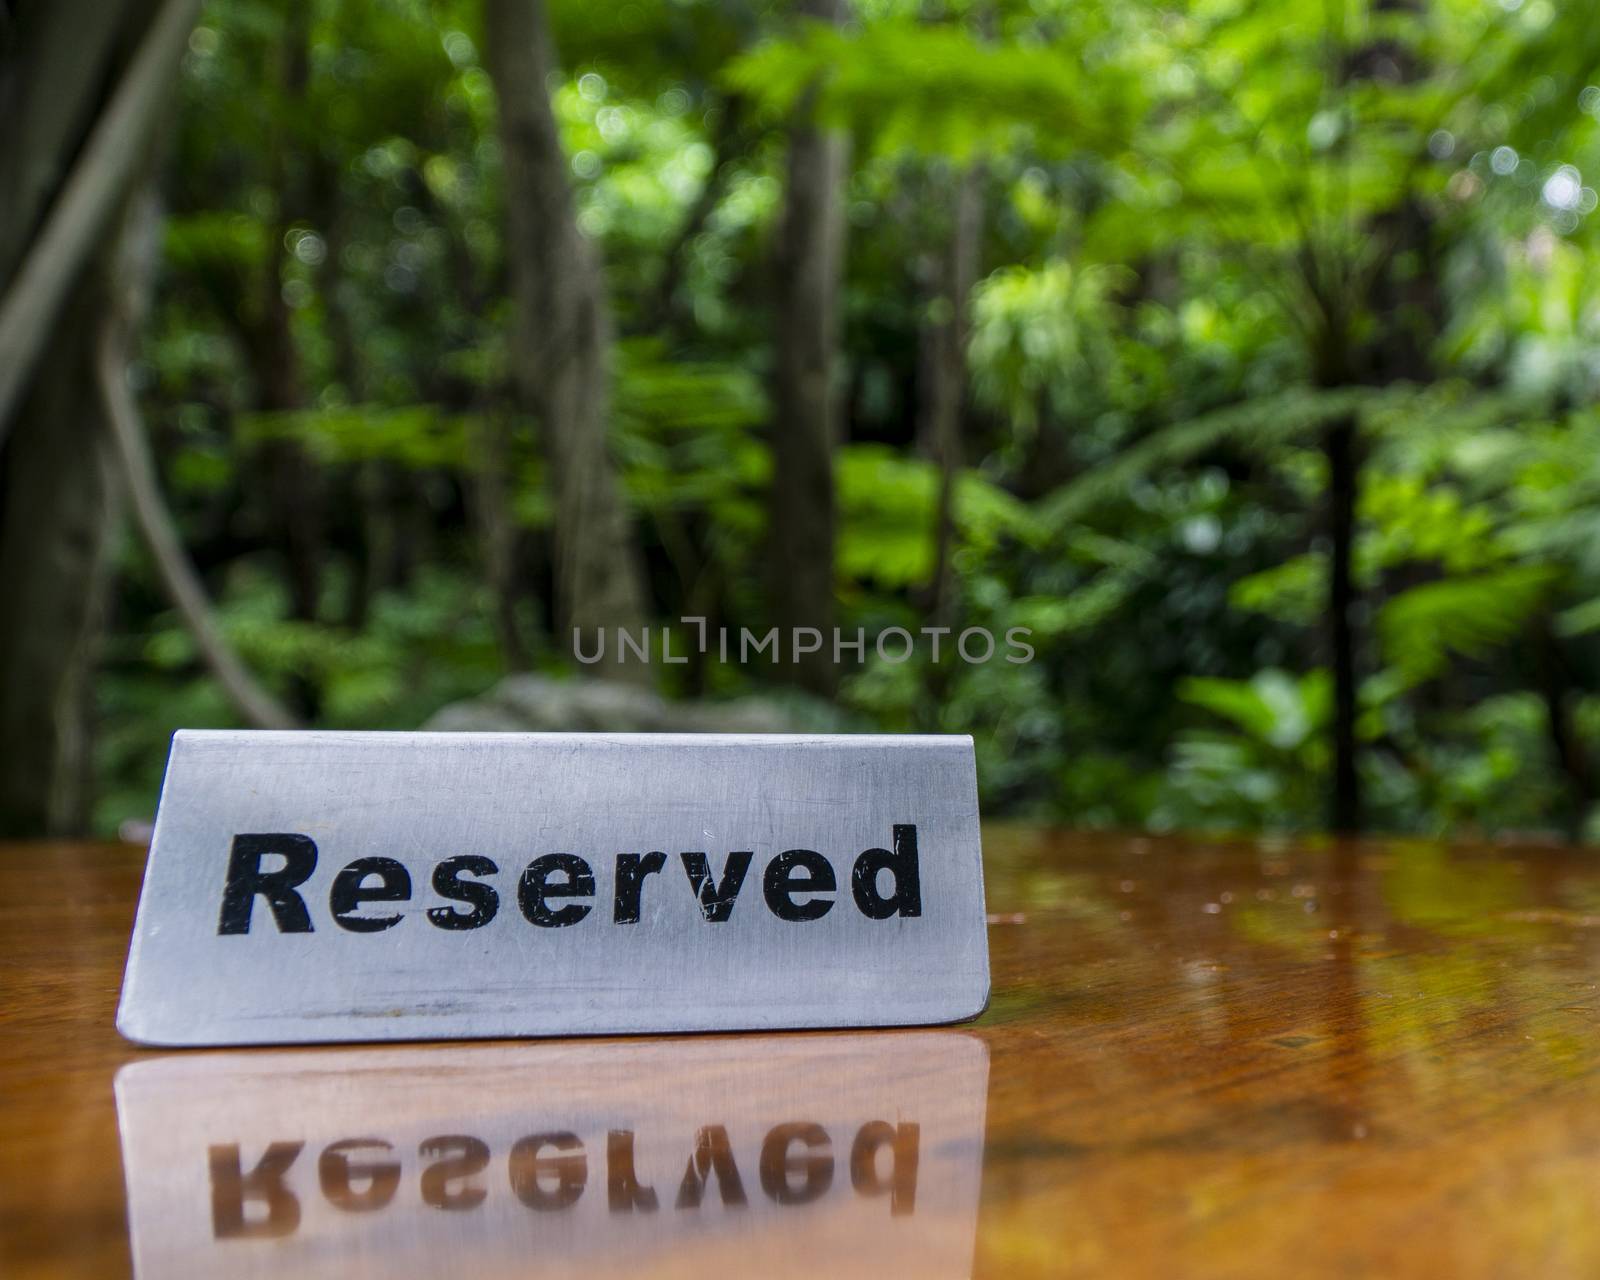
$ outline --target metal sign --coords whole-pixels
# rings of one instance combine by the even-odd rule
[[[973,1017],[986,1005],[989,983],[974,761],[969,737],[180,732],[174,738],[123,987],[118,1029],[137,1042],[172,1046],[930,1024]]]
[[[971,1271],[982,1168],[988,1061],[983,1041],[957,1032],[921,1032],[174,1055],[127,1065],[115,1080],[134,1272],[142,1280],[200,1276],[348,1277],[738,1275],[770,1277],[967,1276]]]

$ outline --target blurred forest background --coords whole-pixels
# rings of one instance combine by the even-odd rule
[[[793,0],[0,0],[0,830],[113,832],[152,811],[172,729],[239,724],[409,729],[519,670],[575,682],[571,627],[672,628],[677,652],[693,651],[693,626],[863,628],[867,661],[652,664],[602,671],[694,706],[757,695],[842,728],[973,733],[986,812],[1098,827],[1600,833],[1600,24],[1586,5],[1539,0]],[[1031,663],[879,660],[873,635],[933,625],[1031,629]]]

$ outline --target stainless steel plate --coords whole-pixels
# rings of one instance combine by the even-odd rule
[[[206,1045],[924,1024],[967,1019],[985,1006],[989,984],[973,749],[967,737],[267,733],[185,731],[175,735],[123,989],[118,1028],[144,1044]]]

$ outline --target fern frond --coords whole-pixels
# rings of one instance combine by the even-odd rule
[[[1386,602],[1378,616],[1378,631],[1387,658],[1412,682],[1428,679],[1442,671],[1452,653],[1476,659],[1520,634],[1535,611],[1542,607],[1564,570],[1548,564],[1516,564],[1475,574],[1442,579],[1409,589]]]
[[[1102,502],[1125,496],[1134,482],[1160,468],[1184,464],[1220,444],[1233,441],[1261,445],[1294,438],[1402,393],[1395,389],[1355,387],[1326,390],[1295,388],[1273,395],[1233,405],[1157,431],[1109,461],[1058,490],[1040,504],[1039,517],[1048,528],[1061,529],[1077,521]]]

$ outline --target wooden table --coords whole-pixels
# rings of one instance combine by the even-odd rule
[[[132,848],[65,844],[0,846],[0,968],[5,994],[0,1060],[0,1275],[127,1274],[131,1191],[143,1274],[437,1274],[440,1257],[462,1261],[452,1274],[902,1274],[1212,1276],[1596,1277],[1600,1264],[1600,861],[1593,850],[1461,847],[1409,842],[1247,844],[1098,836],[991,827],[986,832],[995,995],[979,1022],[953,1030],[434,1047],[158,1054],[123,1043],[111,1023],[143,858]],[[627,1105],[644,1151],[650,1125],[699,1127],[653,1176],[659,1211],[642,1212],[639,1187],[617,1183],[618,1140],[601,1113]],[[292,1231],[262,1228],[267,1201],[239,1209],[277,1136],[299,1151]],[[556,1107],[574,1129],[566,1148],[513,1143],[522,1116]],[[716,1128],[732,1133],[745,1204],[717,1189]],[[705,1197],[686,1209],[676,1170],[694,1182]],[[237,1123],[244,1145],[217,1142],[223,1123]]]

